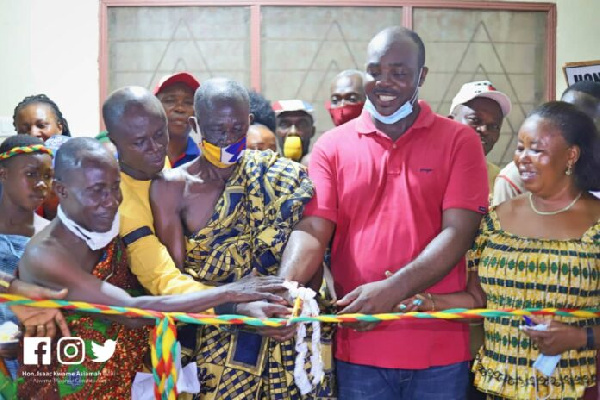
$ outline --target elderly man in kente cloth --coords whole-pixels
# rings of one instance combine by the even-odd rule
[[[75,138],[63,145],[57,154],[55,168],[55,189],[60,201],[56,218],[29,242],[19,264],[20,279],[54,289],[65,287],[68,291],[67,300],[166,311],[200,312],[230,301],[283,300],[278,296],[252,290],[245,292],[242,281],[229,285],[187,294],[166,296],[139,296],[143,289],[128,267],[125,247],[118,236],[119,226],[118,208],[121,201],[120,176],[117,161],[97,140],[89,138]],[[70,340],[71,352],[53,343],[39,344],[33,350],[38,357],[37,364],[26,365],[20,358],[19,377],[25,378],[19,389],[19,398],[44,400],[63,399],[131,399],[131,386],[135,373],[142,370],[144,356],[148,349],[148,331],[142,325],[154,322],[127,319],[123,317],[92,315],[79,312],[69,312],[66,316],[69,330],[79,341]],[[261,279],[262,290],[282,290],[282,285],[269,277]],[[112,344],[115,352],[103,361],[93,342],[105,349]],[[50,355],[45,361],[44,354]],[[22,356],[28,354],[26,348]]]
[[[263,275],[277,275],[282,251],[293,227],[301,218],[304,206],[312,196],[314,190],[303,166],[274,153],[245,150],[246,133],[253,118],[249,111],[249,100],[247,90],[237,82],[224,79],[212,79],[203,83],[196,93],[194,101],[195,117],[190,119],[191,126],[201,137],[201,156],[180,168],[166,171],[152,183],[150,194],[157,235],[168,248],[175,263],[200,282],[212,285],[235,281],[253,272]],[[196,344],[189,340],[189,332],[180,334],[183,346],[191,347],[198,363],[202,399],[298,399],[303,398],[294,383],[294,343],[288,339],[295,328],[227,331],[217,327],[208,326],[197,329]],[[322,334],[322,352],[326,377],[306,398],[333,398],[329,347],[331,334]],[[268,313],[269,302],[255,302],[233,306],[230,312],[262,317]]]

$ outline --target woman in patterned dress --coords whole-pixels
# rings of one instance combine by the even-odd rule
[[[535,109],[522,125],[518,135],[518,145],[514,158],[528,193],[494,207],[483,220],[476,242],[468,255],[470,274],[467,292],[428,296],[416,295],[424,301],[418,309],[424,311],[463,307],[513,308],[547,307],[572,309],[597,308],[600,303],[600,201],[588,192],[600,189],[600,139],[591,119],[572,105],[562,102],[549,102]],[[600,347],[600,319],[580,319],[557,317],[550,319],[533,318],[533,324],[548,324],[547,332],[519,328],[525,323],[522,318],[487,318],[484,323],[485,341],[474,362],[475,385],[491,399],[581,399],[586,388],[596,385],[596,349]],[[534,368],[533,364],[540,354],[562,356],[556,368],[548,377]]]

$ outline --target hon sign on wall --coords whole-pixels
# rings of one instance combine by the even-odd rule
[[[595,61],[577,62],[572,62],[566,63],[563,67],[563,71],[566,79],[569,86],[579,81],[584,80],[588,80],[598,82],[600,82],[600,59]]]

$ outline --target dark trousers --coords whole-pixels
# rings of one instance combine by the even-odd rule
[[[407,369],[383,368],[348,363],[338,360],[336,365],[339,391],[337,397],[342,400],[466,400],[468,380],[468,362],[455,363],[450,365],[417,370]]]

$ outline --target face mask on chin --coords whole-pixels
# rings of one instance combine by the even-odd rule
[[[380,122],[387,125],[392,125],[396,123],[410,115],[413,111],[413,105],[416,100],[418,96],[419,87],[417,86],[413,94],[410,99],[405,102],[400,108],[390,115],[386,116],[383,115],[378,112],[372,103],[367,97],[364,107],[369,113],[374,118]],[[417,85],[420,80],[422,72],[421,68],[419,74],[417,81]]]
[[[356,103],[352,103],[346,104],[340,107],[331,107],[331,103],[327,101],[326,107],[329,112],[333,122],[337,127],[353,119],[357,118],[361,113],[365,102]]]
[[[110,230],[105,232],[88,231],[72,220],[63,212],[60,204],[57,209],[57,217],[65,227],[79,238],[84,241],[89,248],[94,251],[105,248],[119,233],[119,225],[120,219],[118,211],[115,215]]]

